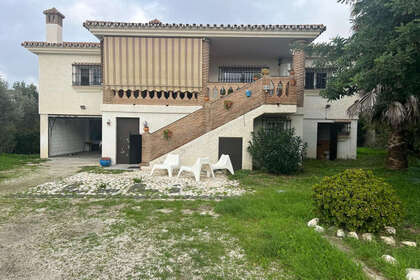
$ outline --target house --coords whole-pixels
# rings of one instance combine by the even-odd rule
[[[223,152],[231,155],[234,167],[247,169],[252,168],[252,161],[247,151],[248,142],[252,131],[259,127],[268,128],[278,126],[292,129],[308,143],[307,156],[311,158],[349,159],[356,158],[357,119],[348,117],[345,110],[355,101],[352,96],[331,103],[319,96],[319,91],[326,86],[327,71],[313,68],[310,58],[306,58],[303,51],[290,49],[291,44],[306,44],[314,40],[326,29],[324,25],[245,25],[169,24],[155,20],[145,23],[87,21],[83,24],[86,29],[98,38],[98,42],[63,42],[62,34],[64,16],[56,8],[44,11],[46,18],[46,42],[25,42],[21,44],[39,57],[39,106],[41,133],[41,158],[101,148],[103,157],[110,157],[113,163],[133,163],[150,164],[161,159],[170,152],[179,153],[184,164],[192,164],[198,156],[207,156],[214,162]],[[259,78],[261,71],[266,74]]]

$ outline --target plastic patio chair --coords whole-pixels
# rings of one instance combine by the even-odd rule
[[[173,170],[177,168],[179,168],[180,162],[179,155],[175,154],[168,154],[163,163],[161,164],[154,164],[150,175],[153,175],[155,169],[166,169],[168,172],[169,177],[172,177]]]
[[[178,173],[177,177],[179,177],[183,171],[193,173],[193,174],[197,183],[198,181],[199,183],[200,179],[201,169],[202,165],[208,163],[208,159],[206,158],[198,158],[194,164],[195,165],[189,166],[181,166],[181,167]]]
[[[223,154],[222,154],[218,162],[214,164],[210,164],[210,167],[213,172],[216,170],[226,169],[233,175],[234,175],[234,171],[229,155]]]

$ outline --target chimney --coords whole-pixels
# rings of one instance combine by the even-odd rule
[[[61,43],[63,42],[62,37],[62,27],[63,23],[64,15],[60,13],[55,7],[46,10],[42,12],[46,15],[46,41],[48,42],[57,43]]]

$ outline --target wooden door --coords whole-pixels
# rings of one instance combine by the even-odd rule
[[[222,154],[226,154],[229,155],[233,166],[234,170],[237,170],[242,169],[242,144],[243,140],[242,137],[219,137],[219,159]]]
[[[139,118],[117,118],[117,164],[130,164],[130,135],[139,135]]]

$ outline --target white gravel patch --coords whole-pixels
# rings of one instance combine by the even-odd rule
[[[105,195],[109,196],[120,195],[126,196],[159,197],[184,197],[188,198],[203,197],[223,197],[238,196],[244,194],[245,190],[239,186],[239,182],[235,180],[229,180],[224,174],[217,174],[215,178],[202,177],[200,182],[196,182],[193,177],[188,177],[184,176],[180,178],[156,175],[150,176],[149,171],[139,171],[120,173],[122,174],[102,174],[83,172],[66,178],[60,181],[44,183],[30,189],[26,194],[51,195],[67,195],[71,194],[85,196]]]

